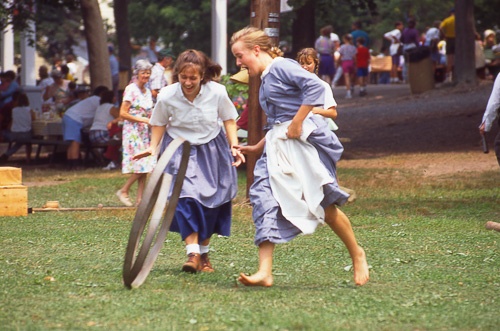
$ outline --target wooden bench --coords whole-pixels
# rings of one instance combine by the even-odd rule
[[[38,136],[34,136],[33,138],[27,141],[22,141],[21,144],[26,145],[30,144],[33,145],[37,145],[35,159],[37,162],[40,158],[42,147],[52,147],[52,155],[50,153],[49,162],[53,164],[54,156],[56,153],[59,146],[68,146],[70,142],[66,141],[53,139],[43,139],[43,137]],[[16,141],[4,141],[8,145],[7,148],[9,150]]]
[[[122,143],[121,140],[116,140],[112,139],[107,143],[92,143],[88,140],[84,139],[81,145],[81,150],[84,154],[84,162],[88,163],[92,157],[98,164],[102,165],[105,161],[100,150],[105,149],[110,145],[121,146]],[[35,157],[35,161],[39,161],[41,152],[43,147],[51,147],[51,152],[49,155],[49,163],[51,164],[54,162],[55,156],[59,147],[66,147],[70,145],[70,141],[66,141],[58,139],[43,139],[43,137],[35,136],[31,140],[21,143],[24,145],[30,144],[33,145],[37,145],[36,153]],[[11,141],[9,142],[3,142],[8,144],[8,149],[10,149],[12,145],[16,141]]]
[[[122,140],[111,139],[106,143],[92,143],[89,138],[82,135],[82,142],[81,149],[84,153],[84,163],[88,163],[91,157],[100,165],[104,165],[105,161],[102,151],[104,148],[104,150],[109,146],[122,146]]]

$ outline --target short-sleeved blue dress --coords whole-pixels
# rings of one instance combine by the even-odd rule
[[[297,62],[290,59],[276,58],[263,75],[259,93],[259,102],[267,117],[267,129],[272,130],[273,125],[292,120],[302,104],[308,105],[322,106],[324,102],[324,88],[320,80],[316,75],[303,70]],[[265,151],[255,165],[254,174],[254,182],[250,188],[249,194],[251,203],[253,207],[253,217],[256,228],[254,241],[257,246],[266,240],[276,244],[290,241],[301,232],[298,228],[284,218],[280,210],[287,206],[280,206],[274,197],[272,192],[267,165],[267,157]],[[307,139],[317,150],[322,164],[333,178],[333,182],[323,186],[324,198],[321,205],[325,207],[332,204],[343,205],[350,196],[339,188],[336,175],[336,164],[340,158],[343,151],[343,147],[338,138],[328,127],[325,121],[314,116],[310,116],[305,121],[312,121],[317,128],[311,133]],[[313,165],[310,171],[314,171]]]

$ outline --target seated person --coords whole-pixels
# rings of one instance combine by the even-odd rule
[[[92,143],[107,143],[113,138],[111,129],[118,124],[119,118],[119,108],[114,106],[114,91],[107,91],[102,94],[99,107],[97,109],[94,120],[89,132],[89,138]],[[119,161],[118,151],[120,147],[119,145],[109,145],[106,152],[103,156],[110,160],[109,165],[103,169],[110,170],[116,168]],[[117,150],[114,153],[113,150]]]
[[[14,145],[5,152],[0,158],[0,163],[5,162],[12,155],[19,150],[21,146],[26,144],[26,159],[29,164],[31,157],[31,153],[32,147],[30,143],[26,143],[32,139],[32,129],[31,125],[34,115],[29,106],[29,99],[25,93],[20,93],[14,102],[14,107],[12,110],[12,120],[10,124],[10,131],[4,131],[4,136],[7,141],[14,142]]]
[[[73,98],[69,91],[69,81],[64,79],[62,73],[58,70],[54,70],[51,72],[51,76],[54,81],[54,83],[46,88],[45,92],[43,95],[43,101],[46,103],[51,103],[55,104],[58,113],[62,113],[66,109],[67,105],[71,102]]]
[[[92,125],[97,109],[100,104],[101,95],[110,89],[104,86],[99,86],[94,90],[93,95],[81,101],[68,109],[63,116],[63,131],[64,141],[70,141],[70,144],[67,150],[67,158],[70,168],[75,168],[79,166],[80,154],[80,145],[82,141],[81,130]]]
[[[88,97],[89,97],[90,91],[83,87],[77,87],[75,83],[74,82],[70,82],[69,86],[71,92],[73,96],[73,100],[72,101],[68,103],[67,108],[69,108]],[[72,89],[71,90],[71,85],[75,84],[74,85],[76,86]]]
[[[0,140],[1,142],[3,137],[1,133],[1,132],[5,131],[9,131],[12,120],[12,111],[15,106],[16,103],[18,98],[21,93],[20,91],[17,91],[13,93],[12,98],[10,101],[0,108]]]
[[[0,97],[0,108],[4,107],[7,104],[11,102],[14,93],[20,91],[20,87],[16,79],[16,75],[12,69],[1,74],[0,78],[1,82]]]

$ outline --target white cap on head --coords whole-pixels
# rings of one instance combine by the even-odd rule
[[[484,38],[486,38],[491,35],[493,35],[491,34],[495,35],[495,31],[491,30],[492,29],[488,29],[484,31]]]
[[[338,35],[334,33],[330,33],[330,39],[335,42],[335,41],[339,41],[340,43],[340,39]]]

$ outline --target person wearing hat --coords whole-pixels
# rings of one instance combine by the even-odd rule
[[[167,79],[164,74],[167,67],[171,66],[174,58],[175,58],[171,50],[167,49],[163,49],[158,52],[158,62],[155,63],[151,70],[151,75],[149,83],[153,98],[153,101],[156,102],[156,98],[161,88],[168,85]]]
[[[242,129],[243,130],[248,131],[248,102],[245,102],[242,113],[240,115],[236,123],[238,129]],[[246,69],[241,69],[239,72],[231,76],[230,75],[230,80],[235,83],[243,84],[244,85],[248,85],[249,81],[249,77],[248,70]]]
[[[51,72],[51,76],[54,82],[53,84],[46,88],[45,92],[43,96],[44,103],[54,103],[58,109],[64,108],[72,101],[72,97],[69,91],[69,81],[64,79],[61,71],[56,69]]]
[[[490,29],[486,29],[484,33],[484,54],[487,68],[492,79],[496,79],[495,78],[500,70],[500,44],[497,44],[496,35],[495,31]]]
[[[173,79],[173,68],[176,57],[172,51],[171,49],[166,49],[165,56],[167,60],[167,66],[166,64],[164,75],[167,81],[168,85],[174,84]]]

